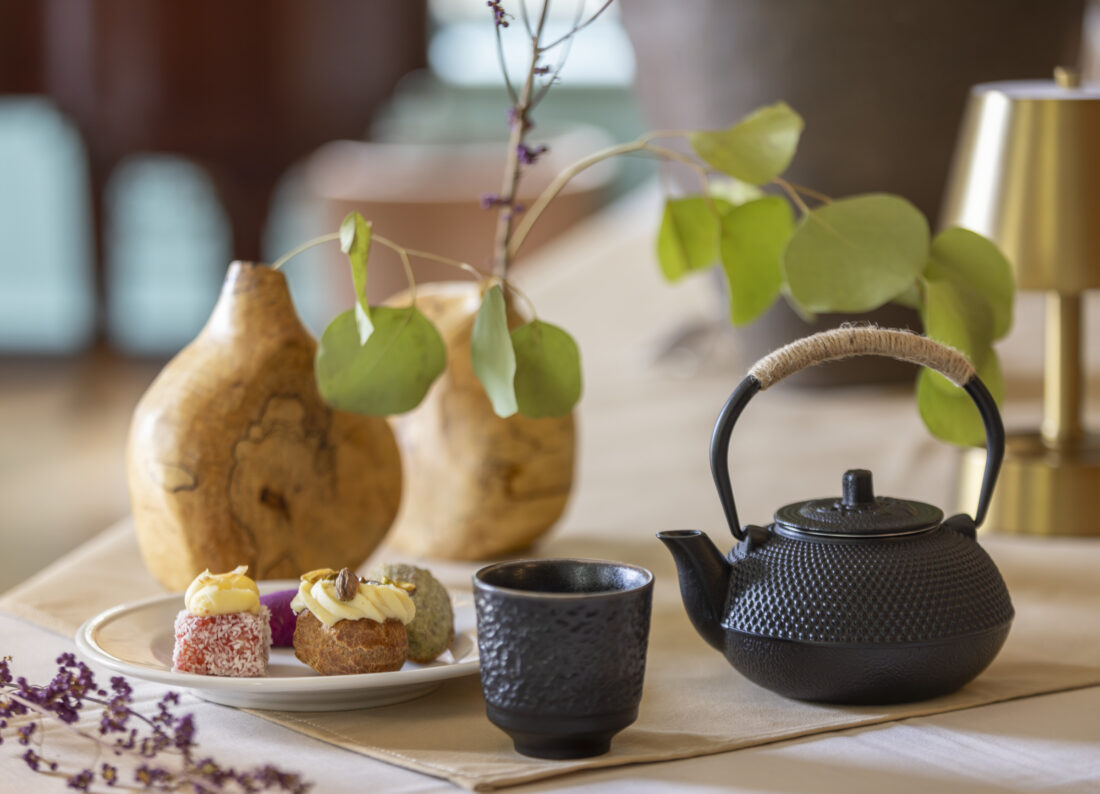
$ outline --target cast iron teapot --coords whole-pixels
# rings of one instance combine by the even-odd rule
[[[658,533],[675,558],[684,605],[696,630],[740,672],[755,683],[792,698],[839,703],[886,703],[922,700],[955,691],[985,669],[1004,645],[1014,613],[1005,584],[991,559],[976,542],[976,531],[984,517],[1004,452],[1004,431],[996,404],[963,355],[925,337],[892,329],[854,327],[825,332],[794,342],[759,361],[732,394],[717,419],[710,450],[712,471],[730,530],[739,542],[725,558],[707,536],[693,529]],[[804,501],[780,507],[769,526],[739,526],[729,475],[728,448],[734,423],[754,395],[806,366],[864,353],[890,356],[934,368],[968,393],[980,411],[987,438],[987,462],[975,518],[962,514],[944,520],[942,511],[930,504],[873,495],[871,471],[855,469],[844,473],[841,497]]]

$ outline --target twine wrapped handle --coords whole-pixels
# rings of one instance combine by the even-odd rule
[[[740,541],[746,535],[739,524],[732,492],[728,464],[728,448],[733,425],[752,397],[798,371],[817,364],[860,355],[880,355],[914,363],[935,370],[968,393],[980,412],[986,434],[987,458],[978,506],[973,519],[964,515],[947,520],[955,525],[976,529],[984,519],[1004,453],[1005,438],[1003,424],[995,402],[977,375],[974,367],[961,352],[908,330],[846,326],[797,340],[760,359],[737,387],[719,414],[712,436],[710,453],[712,473],[731,532]]]
[[[803,369],[822,363],[862,355],[879,355],[913,363],[938,371],[957,386],[961,387],[976,374],[973,366],[963,354],[952,348],[911,331],[864,326],[845,326],[797,340],[760,359],[748,372],[760,382],[760,389],[764,390],[785,378]]]

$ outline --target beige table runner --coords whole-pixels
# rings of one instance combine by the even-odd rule
[[[711,754],[815,733],[976,706],[1024,696],[1100,684],[1100,543],[1068,540],[1041,541],[998,538],[983,540],[1007,579],[1018,614],[1005,649],[985,674],[956,694],[928,702],[890,707],[835,707],[801,703],[778,697],[745,681],[695,635],[680,605],[674,571],[659,545],[649,537],[601,542],[566,536],[549,542],[540,552],[618,558],[651,567],[658,576],[645,692],[638,721],[616,738],[610,754],[590,760],[547,762],[514,754],[507,737],[486,720],[477,677],[454,681],[420,700],[379,709],[329,713],[254,712],[261,717],[365,755],[478,789],[490,789],[586,769]],[[161,592],[141,565],[129,522],[124,522],[0,598],[0,609],[70,636],[83,620],[112,605]],[[461,566],[441,566],[449,584],[462,583]]]

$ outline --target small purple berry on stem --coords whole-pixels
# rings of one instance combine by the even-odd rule
[[[494,207],[504,206],[508,205],[508,201],[496,194],[489,193],[481,196],[480,203],[481,209],[490,209]]]
[[[517,146],[517,153],[521,163],[530,165],[536,163],[539,156],[546,152],[548,147],[545,145],[541,145],[534,147],[530,147],[522,143]]]

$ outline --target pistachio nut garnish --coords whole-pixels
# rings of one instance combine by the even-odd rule
[[[393,586],[403,590],[411,595],[414,594],[417,588],[414,583],[401,580],[396,580],[387,576],[383,576],[380,583],[381,584]]]
[[[302,574],[300,580],[309,584],[313,584],[318,581],[326,579],[335,579],[338,574],[337,571],[330,568],[322,568],[312,570]]]
[[[359,590],[359,579],[350,569],[345,567],[340,571],[335,580],[335,588],[337,597],[343,601],[349,601],[354,599]]]

